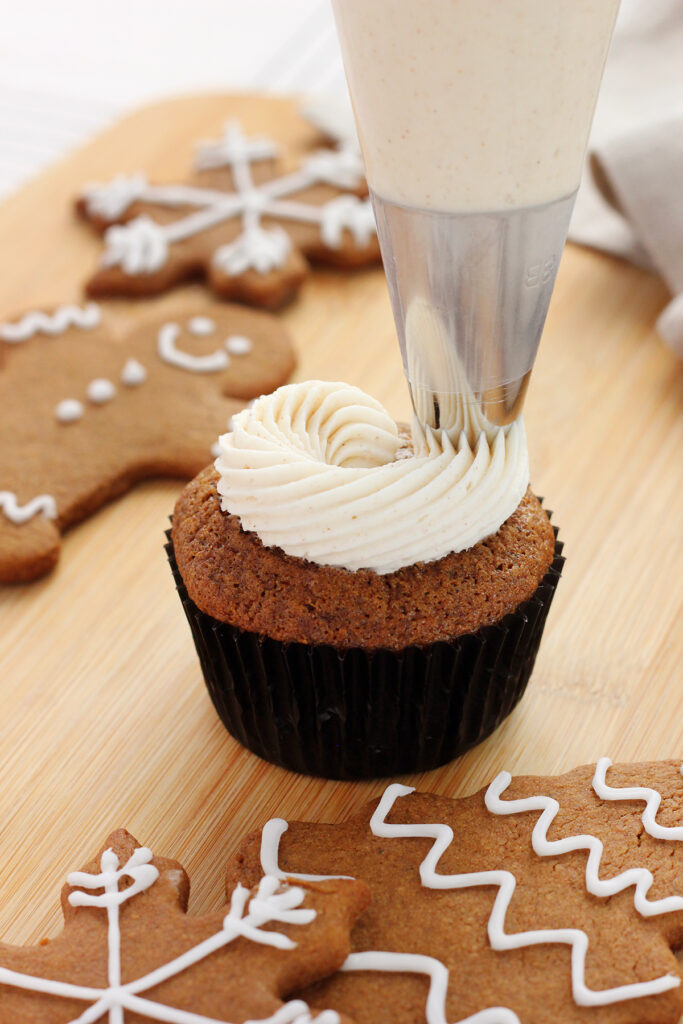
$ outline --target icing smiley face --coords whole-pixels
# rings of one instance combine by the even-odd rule
[[[223,341],[221,347],[205,355],[194,354],[180,347],[182,329],[179,323],[170,320],[159,328],[157,340],[157,354],[164,362],[183,370],[195,373],[217,373],[229,367],[231,356],[241,357],[249,355],[253,349],[253,341],[244,335],[230,334]],[[97,377],[89,382],[86,389],[87,401],[93,405],[103,405],[116,397],[117,389],[113,382],[105,377]],[[74,423],[82,418],[86,410],[84,402],[76,398],[66,398],[59,402],[55,410],[56,421],[65,424]],[[139,361],[129,358],[119,374],[120,383],[126,387],[138,387],[147,380],[147,370]],[[188,334],[197,338],[212,338],[218,330],[218,324],[208,316],[196,316],[189,319],[186,326]]]
[[[169,364],[189,372],[200,373],[216,373],[229,367],[231,355],[240,357],[249,355],[253,349],[253,341],[244,335],[230,334],[219,343],[219,347],[207,354],[201,355],[194,354],[181,347],[182,328],[179,323],[172,321],[162,325],[159,330],[157,348],[159,357]],[[218,332],[218,325],[210,317],[192,317],[186,325],[189,334],[200,338],[214,338]]]
[[[248,400],[283,383],[294,368],[294,356],[287,334],[270,315],[224,305],[186,311],[172,320],[153,320],[117,337],[101,310],[92,304],[85,307],[63,307],[51,312],[32,312],[0,324],[0,431],[13,441],[0,451],[0,582],[34,579],[55,566],[59,553],[61,532],[137,480],[152,476],[192,477],[211,461],[211,446]]]

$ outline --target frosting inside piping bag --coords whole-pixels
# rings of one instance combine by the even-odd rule
[[[222,510],[238,516],[244,530],[255,532],[266,546],[279,547],[289,555],[354,571],[365,567],[383,575],[418,562],[431,561],[471,547],[496,532],[521,501],[529,482],[528,452],[522,419],[488,437],[483,432],[472,448],[463,433],[454,441],[445,430],[423,429],[415,419],[412,428],[412,451],[407,452],[396,424],[379,402],[358,388],[342,383],[311,381],[283,386],[233,417],[231,432],[219,437],[218,476]]]

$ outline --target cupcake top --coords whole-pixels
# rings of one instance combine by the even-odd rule
[[[343,383],[308,381],[279,388],[233,418],[233,429],[219,439],[220,453],[215,463],[222,510],[238,517],[244,530],[255,533],[266,547],[278,547],[289,555],[311,562],[353,570],[369,569],[383,575],[415,563],[433,561],[470,548],[496,532],[520,504],[529,483],[528,453],[522,421],[495,432],[490,439],[483,432],[472,449],[464,433],[454,442],[447,432],[421,427],[415,419],[409,441],[380,403],[359,389]]]

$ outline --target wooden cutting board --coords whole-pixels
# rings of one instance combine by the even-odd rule
[[[193,909],[217,905],[222,895],[224,862],[243,834],[273,815],[337,821],[383,789],[383,782],[341,783],[298,777],[256,759],[227,735],[212,709],[163,551],[163,535],[180,483],[145,484],[77,528],[66,538],[58,571],[40,583],[0,589],[0,934],[7,942],[34,941],[59,929],[58,892],[67,871],[88,859],[113,827],[124,825],[157,852],[181,858],[193,878]],[[526,408],[533,486],[555,513],[568,558],[527,695],[508,721],[488,741],[453,764],[410,781],[430,791],[450,795],[473,792],[500,770],[551,774],[607,754],[616,760],[683,756],[682,508],[683,504],[683,369],[652,329],[667,292],[654,277],[606,257],[570,246],[565,253]],[[310,132],[289,101],[246,96],[209,96],[174,100],[136,112],[0,206],[0,315],[79,298],[82,281],[94,266],[101,244],[71,216],[71,198],[84,183],[142,169],[161,180],[180,180],[188,171],[195,140],[215,136],[226,116],[242,117],[249,131],[266,132],[282,142],[302,142]],[[294,336],[300,358],[298,377],[347,378],[377,396],[398,419],[408,413],[408,400],[383,274],[379,269],[351,276],[318,271],[282,318]],[[119,301],[108,305],[124,320],[151,306]],[[177,292],[152,303],[165,312],[184,295]],[[182,292],[202,295],[198,285]]]

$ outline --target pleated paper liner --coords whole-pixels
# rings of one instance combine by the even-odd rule
[[[178,590],[193,636],[209,694],[224,725],[237,740],[261,758],[296,772],[334,779],[355,779],[390,776],[432,769],[453,759],[488,737],[510,713],[522,697],[533,668],[545,622],[563,566],[562,546],[556,533],[554,561],[532,597],[497,623],[448,642],[438,642],[427,648],[410,647],[403,651],[350,649],[341,650],[325,645],[286,644],[221,622],[202,612],[189,597],[176,563],[170,530],[166,550]]]

